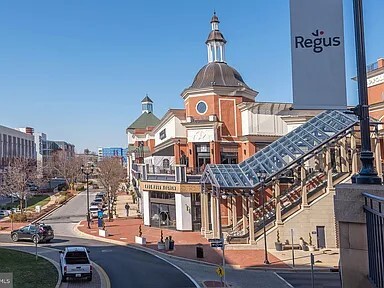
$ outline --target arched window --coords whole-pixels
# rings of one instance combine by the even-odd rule
[[[168,169],[170,165],[169,159],[164,159],[163,162],[163,167],[164,169]]]

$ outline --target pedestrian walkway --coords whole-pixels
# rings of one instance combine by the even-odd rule
[[[120,192],[117,194],[116,211],[117,217],[120,218],[127,217],[127,212],[125,206],[128,202],[129,206],[129,213],[128,217],[138,217],[139,213],[138,212],[138,204],[134,203],[133,196],[128,191],[128,195],[126,192]]]
[[[197,232],[184,232],[166,229],[162,229],[164,241],[170,235],[175,242],[175,250],[163,252],[168,254],[194,260],[202,261],[218,265],[222,264],[222,250],[210,247],[210,243]],[[142,237],[145,237],[147,243],[146,247],[154,250],[158,250],[157,243],[160,239],[161,235],[161,229],[153,227],[145,227],[141,219],[135,219],[129,218],[127,219],[116,219],[112,222],[106,222],[106,229],[109,235],[108,239],[118,240],[128,244],[134,244],[135,237],[139,232],[139,227],[141,224]],[[225,250],[225,257],[227,264],[237,268],[261,267],[265,269],[264,258],[264,250],[248,250]],[[89,230],[84,220],[78,228],[82,232],[93,236],[98,237],[98,229],[94,223]],[[272,264],[267,267],[280,268],[289,268],[289,266],[273,255],[269,253],[269,260]],[[196,258],[196,250],[197,244],[201,244],[203,248],[204,258]]]

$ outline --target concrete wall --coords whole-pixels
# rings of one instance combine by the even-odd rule
[[[291,244],[291,229],[294,229],[294,244],[298,244],[301,236],[307,243],[309,243],[309,233],[311,233],[312,238],[312,244],[317,248],[317,235],[311,232],[316,232],[316,226],[325,226],[325,239],[327,248],[336,248],[336,234],[334,213],[333,200],[333,192],[327,192],[327,193],[314,201],[311,204],[308,208],[304,208],[287,218],[282,225],[267,232],[267,243],[269,248],[275,248],[274,244],[277,238],[277,229],[279,229],[280,236],[280,240],[283,244],[287,239]],[[257,243],[258,247],[263,248],[264,242],[262,237]]]
[[[340,251],[340,259],[342,274],[343,288],[375,287],[370,284],[368,278],[369,269],[368,262],[368,255],[366,223],[365,215],[363,210],[364,200],[362,193],[366,192],[378,196],[384,197],[384,187],[380,185],[341,184],[336,186],[336,192],[334,204],[336,221],[338,221],[339,227]]]

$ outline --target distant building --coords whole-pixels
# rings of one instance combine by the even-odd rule
[[[4,167],[6,167],[13,158],[20,157],[28,159],[36,159],[35,142],[34,143],[33,129],[28,127],[23,132],[18,129],[14,129],[3,126],[0,125],[0,173]]]
[[[126,165],[127,161],[127,148],[113,147],[99,147],[98,150],[98,161],[100,161],[104,158],[106,158],[117,157],[122,159],[122,165]]]

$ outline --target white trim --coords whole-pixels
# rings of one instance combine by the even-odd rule
[[[201,100],[200,101],[199,100],[195,106],[195,111],[200,115],[205,115],[207,113],[208,109],[208,105],[205,101]],[[197,108],[197,107],[200,103],[204,103],[206,107],[205,111],[204,113],[200,113]]]
[[[220,121],[223,122],[222,120],[221,105],[221,101],[233,101],[234,103],[234,115],[235,131],[235,135],[226,135],[224,136],[222,133],[222,127],[220,127],[220,136],[222,137],[238,137],[237,130],[238,129],[237,124],[237,113],[236,109],[237,107],[236,103],[236,99],[231,99],[219,98],[219,109]]]

